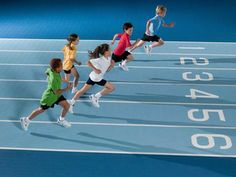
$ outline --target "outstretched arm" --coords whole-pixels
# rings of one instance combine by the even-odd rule
[[[172,28],[176,25],[174,24],[176,23],[172,22],[169,24],[163,23],[163,27],[168,28]]]
[[[112,45],[116,42],[115,41],[119,36],[119,34],[115,34],[111,43]]]
[[[62,93],[67,91],[71,89],[72,88],[72,84],[70,83],[68,83],[67,87],[63,89],[54,90],[53,92],[58,95],[62,94]]]

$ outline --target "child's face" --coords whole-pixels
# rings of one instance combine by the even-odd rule
[[[166,11],[162,10],[159,9],[158,11],[158,15],[162,17],[165,17],[166,15]]]
[[[78,45],[80,39],[79,38],[79,37],[76,39],[76,41],[71,42],[75,45]]]
[[[56,68],[56,72],[59,73],[61,72],[63,68],[62,64],[62,62],[58,68]]]
[[[134,27],[130,28],[124,31],[130,36],[131,36],[133,32],[133,28]]]
[[[110,48],[109,49],[109,50],[104,53],[104,57],[108,58],[109,57],[111,56],[112,52]]]

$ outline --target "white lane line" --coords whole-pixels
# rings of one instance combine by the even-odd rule
[[[147,66],[135,66],[129,65],[131,66],[127,66],[130,68],[137,69],[164,69],[181,70],[207,70],[230,71],[236,71],[236,68],[203,68],[205,67],[201,68],[187,67],[163,67]],[[23,64],[7,63],[0,63],[0,66],[11,66],[15,67],[19,66],[28,67],[49,67],[49,64]],[[78,67],[88,68],[88,66],[87,65],[83,65],[77,66],[76,64],[76,67],[80,68]],[[115,68],[119,68],[119,66],[115,66]]]
[[[118,154],[137,155],[152,155],[171,156],[178,156],[197,157],[207,157],[226,158],[236,158],[236,154],[203,154],[185,153],[172,153],[154,152],[148,152],[142,151],[144,152],[128,151],[116,151],[110,150],[112,151],[98,150],[91,150],[73,149],[60,149],[42,148],[35,148],[17,147],[6,147],[2,146],[1,148],[0,146],[0,150],[8,150],[27,151],[32,151],[51,152],[58,152],[77,153],[86,153],[105,154]]]
[[[193,126],[185,125],[170,125],[152,124],[133,124],[115,123],[101,123],[95,122],[97,123],[85,122],[69,122],[73,125],[83,125],[100,126],[110,126],[127,127],[151,127],[168,128],[189,128],[206,129],[221,129],[226,130],[224,129],[231,130],[236,130],[236,127],[228,126],[197,126],[191,125]],[[57,124],[57,122],[49,121],[31,121],[31,123],[40,124]],[[20,123],[20,121],[18,120],[1,120],[0,118],[0,123]]]
[[[212,84],[190,83],[186,84],[188,83],[183,84],[181,83],[174,83],[167,81],[161,81],[160,83],[148,82],[132,82],[118,81],[114,81],[110,80],[115,84],[122,85],[171,85],[188,86],[192,86],[196,85],[197,86],[204,86],[221,87],[236,87],[236,85],[218,84]],[[47,83],[47,80],[29,80],[13,79],[0,79],[0,82],[24,82],[43,83]],[[86,83],[86,81],[80,81],[80,83]],[[71,82],[72,84],[72,81]]]
[[[185,50],[205,50],[205,47],[178,47],[178,49]]]
[[[26,63],[24,64],[20,63],[22,64],[8,63],[0,63],[0,66],[14,66],[12,67],[16,66],[20,66],[31,67],[49,67],[49,64],[26,64]],[[85,67],[85,65],[81,66],[79,67]]]
[[[149,104],[166,105],[189,105],[206,106],[220,106],[235,107],[236,105],[236,103],[227,104],[221,103],[198,103],[180,102],[166,102],[148,101],[135,101],[117,100],[100,100],[101,103],[109,103],[126,104]],[[15,101],[40,101],[40,99],[34,98],[14,98],[0,97],[0,100]],[[83,99],[76,101],[78,102],[92,102],[89,100],[81,100]]]
[[[22,38],[0,38],[0,40],[5,41],[14,41],[18,40],[19,41],[49,41],[54,42],[52,41],[57,42],[66,42],[66,40],[64,39],[38,39]],[[177,44],[182,43],[193,44],[191,43],[198,44],[228,44],[233,45],[231,44],[236,44],[236,42],[213,42],[197,41],[164,41],[167,43],[172,43]],[[85,40],[80,40],[80,42],[105,42],[103,41],[111,42],[111,40],[106,40],[102,39],[98,40],[90,39],[83,39]],[[132,42],[134,42],[133,39]]]
[[[204,53],[206,54],[200,53],[169,53],[161,52],[157,53],[154,52],[150,54],[153,55],[166,55],[171,56],[169,55],[177,56],[181,55],[182,56],[196,56],[194,55],[201,56],[217,56],[228,57],[226,56],[231,57],[235,57],[236,55],[236,54],[220,54]],[[0,52],[4,52],[17,53],[62,53],[62,51],[53,51],[37,50],[0,50]],[[146,55],[146,53],[142,52],[135,52],[132,54],[141,55]],[[81,54],[86,54],[89,52],[87,51],[79,51],[76,53]]]

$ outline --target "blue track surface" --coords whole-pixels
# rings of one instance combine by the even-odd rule
[[[39,176],[67,176],[90,176],[141,176],[161,176],[166,177],[175,175],[180,176],[211,176],[218,177],[235,176],[236,154],[235,144],[236,140],[236,122],[235,118],[236,112],[235,80],[236,64],[236,43],[202,43],[180,42],[167,42],[165,46],[154,50],[152,56],[146,56],[141,48],[136,50],[134,54],[135,60],[128,64],[130,71],[125,73],[117,67],[106,75],[106,79],[112,81],[116,87],[115,92],[101,98],[101,109],[92,108],[88,99],[88,95],[97,91],[102,88],[96,86],[85,95],[74,108],[75,114],[66,116],[74,125],[69,129],[64,129],[56,124],[56,120],[60,113],[60,107],[50,110],[36,118],[30,126],[28,132],[22,131],[19,122],[19,117],[28,115],[32,110],[38,106],[40,97],[47,84],[44,73],[51,57],[62,57],[61,49],[66,42],[62,40],[15,40],[1,39],[0,48],[0,128],[1,132],[0,137],[0,167],[2,176],[6,177]],[[78,57],[84,65],[87,59],[86,50],[93,49],[97,45],[107,41],[80,41]],[[87,79],[90,69],[85,65],[78,68],[81,78],[80,88]],[[191,89],[207,92],[215,95],[205,98],[199,98],[200,92],[195,100],[190,93]],[[211,111],[207,120],[203,121],[203,110]],[[214,136],[214,145],[209,148],[211,136]],[[205,80],[192,81],[198,75]],[[69,99],[73,96],[68,92],[65,96]],[[40,173],[33,173],[36,169]],[[195,65],[192,60],[196,60]],[[39,164],[41,168],[36,167]]]

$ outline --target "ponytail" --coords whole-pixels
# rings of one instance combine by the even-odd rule
[[[94,51],[88,51],[89,55],[89,58],[92,59],[98,58],[101,56],[99,55],[104,55],[104,54],[107,50],[108,52],[110,48],[108,44],[101,44],[101,45],[96,47]]]

